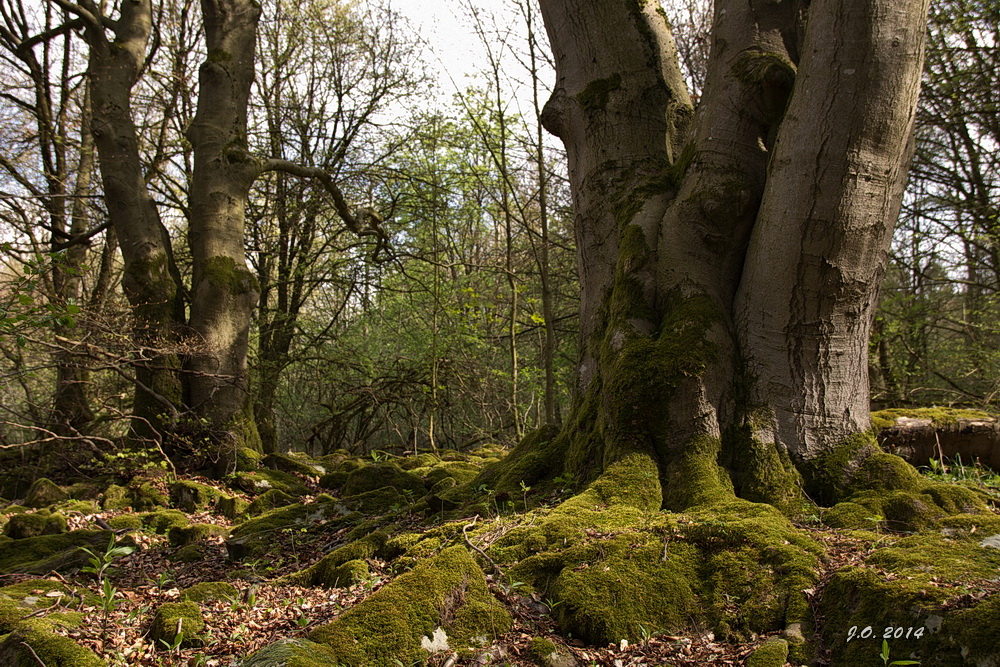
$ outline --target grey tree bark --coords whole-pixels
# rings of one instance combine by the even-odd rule
[[[259,294],[258,282],[247,267],[244,255],[244,229],[246,204],[250,188],[261,171],[260,163],[247,149],[247,109],[254,76],[257,25],[261,12],[260,5],[252,0],[202,0],[202,11],[208,57],[200,69],[198,106],[194,121],[186,132],[194,151],[194,174],[190,194],[189,243],[192,251],[193,269],[190,325],[200,345],[188,360],[188,405],[218,433],[236,436],[236,442],[260,445],[249,402],[247,361],[250,322]]]
[[[608,3],[592,0],[542,0],[542,10],[557,64],[557,84],[543,117],[548,129],[564,141],[570,162],[582,287],[580,391],[574,416],[557,440],[568,467],[588,478],[628,452],[645,452],[658,458],[667,506],[686,506],[698,501],[697,475],[727,475],[739,496],[779,503],[797,494],[797,469],[868,429],[867,344],[875,298],[902,192],[920,76],[926,1],[888,2],[717,0],[707,81],[696,114],[685,89],[667,21],[655,1]]]

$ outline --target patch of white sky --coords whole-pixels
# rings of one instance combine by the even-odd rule
[[[392,0],[391,7],[409,21],[423,43],[423,56],[434,83],[434,95],[439,106],[449,106],[457,94],[464,95],[470,88],[487,89],[494,85],[494,63],[500,64],[499,83],[501,96],[508,104],[507,112],[517,114],[526,120],[533,118],[531,78],[528,67],[528,32],[523,9],[512,0],[472,0],[468,2],[452,0]],[[537,53],[540,83],[539,104],[545,104],[555,74],[546,64],[548,57],[547,52]],[[538,49],[548,49],[538,10],[533,6],[534,31],[541,44]],[[535,0],[517,0],[533,4]]]

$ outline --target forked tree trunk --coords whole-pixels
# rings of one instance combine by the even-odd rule
[[[779,503],[797,495],[798,468],[868,429],[867,341],[875,298],[901,196],[920,75],[926,2],[817,0],[812,3],[717,0],[707,84],[694,121],[667,23],[654,1],[541,0],[557,67],[557,86],[543,117],[547,127],[565,142],[570,164],[582,285],[580,382],[575,414],[556,442],[569,469],[588,479],[627,452],[651,453],[659,462],[666,506],[683,507],[703,500],[709,483],[728,477],[741,497]]]

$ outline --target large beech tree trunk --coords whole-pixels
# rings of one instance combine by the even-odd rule
[[[236,444],[258,441],[250,407],[247,357],[250,322],[259,294],[258,282],[247,267],[244,252],[245,207],[251,186],[262,170],[259,161],[249,153],[247,142],[247,108],[255,71],[256,32],[261,9],[254,0],[203,0],[202,5],[208,58],[201,66],[197,113],[187,133],[194,151],[194,175],[190,195],[189,237],[193,261],[192,296],[190,326],[197,335],[200,346],[188,360],[188,405],[218,433],[236,436]]]
[[[581,361],[575,415],[559,438],[566,467],[589,478],[628,452],[648,452],[660,462],[666,506],[687,506],[699,500],[697,474],[708,474],[698,460],[721,463],[739,496],[778,503],[797,494],[797,468],[868,429],[867,341],[877,290],[903,188],[922,61],[925,0],[798,1],[717,0],[707,84],[695,113],[677,66],[670,28],[655,1],[541,0],[542,10],[557,65],[557,85],[542,117],[548,129],[564,141],[569,159],[581,277]]]

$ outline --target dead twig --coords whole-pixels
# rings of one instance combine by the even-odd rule
[[[499,567],[485,551],[472,543],[467,534],[467,529],[474,527],[479,517],[478,514],[473,517],[472,522],[462,527],[462,532],[465,543],[472,549],[476,551],[485,561],[489,563],[494,573],[498,575],[502,575],[502,571]]]

